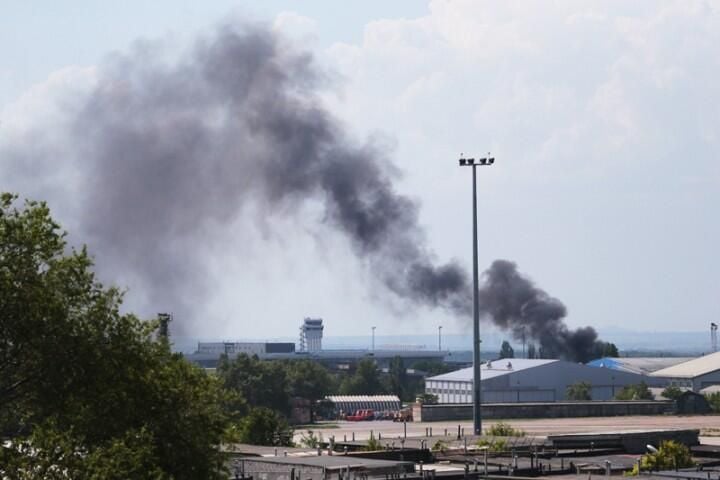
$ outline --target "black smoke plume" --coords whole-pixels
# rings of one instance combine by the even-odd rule
[[[540,345],[540,355],[545,358],[561,358],[584,363],[605,353],[608,344],[599,340],[597,333],[591,326],[572,330],[564,322],[567,310],[563,303],[535,286],[533,282],[519,273],[514,263],[506,260],[496,260],[484,274],[485,282],[479,293],[481,314],[488,316],[496,326],[512,333],[515,339],[520,340],[527,338],[537,341]]]
[[[250,199],[271,213],[286,215],[308,200],[321,202],[327,223],[344,233],[359,257],[391,292],[413,304],[444,308],[462,318],[470,318],[472,290],[466,271],[455,263],[436,264],[418,222],[418,203],[394,191],[393,172],[373,145],[358,145],[349,140],[339,122],[324,109],[315,92],[324,80],[309,54],[298,51],[269,30],[258,26],[222,27],[211,37],[199,40],[188,53],[171,61],[152,45],[138,44],[130,54],[115,54],[97,69],[97,84],[80,106],[67,138],[79,153],[78,194],[83,205],[78,227],[96,255],[102,272],[119,272],[132,279],[131,290],[141,292],[151,305],[176,312],[175,329],[193,321],[209,294],[203,266],[206,258],[224,254],[210,251],[212,237],[222,236]],[[496,262],[488,272],[481,298],[483,309],[499,327],[536,339],[546,353],[580,360],[597,343],[594,329],[569,331],[562,321],[566,308],[517,274],[511,262]],[[26,156],[3,152],[4,158],[14,154],[22,170],[34,175],[40,169],[27,166]]]
[[[412,303],[444,307],[466,315],[469,295],[466,272],[454,263],[436,265],[418,224],[418,203],[394,191],[392,170],[372,145],[357,145],[348,139],[338,121],[323,108],[317,96],[318,84],[324,81],[309,54],[299,52],[269,30],[259,27],[225,27],[195,44],[189,54],[170,62],[154,49],[140,45],[130,54],[114,56],[99,68],[97,84],[74,121],[71,142],[79,148],[86,173],[81,226],[104,271],[129,272],[138,282],[130,286],[158,305],[168,305],[176,312],[176,327],[199,310],[194,307],[206,298],[203,259],[207,257],[208,241],[236,218],[249,198],[269,213],[287,214],[307,200],[321,200],[325,221],[345,234],[357,254],[392,292]]]

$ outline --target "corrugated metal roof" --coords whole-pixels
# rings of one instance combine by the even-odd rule
[[[609,357],[605,357],[591,361],[587,365],[589,366],[610,368],[616,370],[647,375],[653,372],[666,368],[691,360],[691,357],[625,357],[621,358]]]
[[[658,377],[681,378],[692,378],[719,370],[720,370],[720,352],[711,354],[700,357],[663,369],[654,372],[650,375]]]
[[[347,402],[395,402],[399,403],[400,401],[399,397],[395,395],[333,395],[325,397],[334,403]]]
[[[481,378],[484,379],[492,378],[511,373],[552,363],[559,361],[555,359],[521,359],[511,358],[507,359],[496,360],[483,364],[481,368]],[[425,380],[438,381],[459,381],[472,382],[473,378],[473,368],[470,367],[428,378]]]

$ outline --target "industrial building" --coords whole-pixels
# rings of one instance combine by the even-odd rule
[[[624,386],[644,382],[651,386],[664,384],[665,380],[644,375],[605,368],[598,368],[561,360],[543,359],[503,359],[485,363],[481,367],[481,390],[483,402],[492,403],[517,402],[547,402],[566,400],[567,387],[578,382],[588,382],[591,386],[591,396],[593,400],[608,400],[613,398]],[[426,379],[426,393],[437,395],[439,403],[472,403],[473,368],[470,367]]]
[[[184,355],[186,359],[205,368],[216,368],[222,354],[232,358],[240,354],[254,355],[263,360],[295,360],[308,359],[320,363],[331,370],[344,371],[352,371],[360,360],[372,359],[380,369],[387,369],[394,358],[401,358],[406,368],[411,368],[414,363],[422,361],[442,362],[449,352],[443,351],[420,349],[351,349],[323,350],[322,341],[324,328],[322,319],[305,318],[300,327],[300,336],[298,350],[293,342],[199,342],[196,352]]]
[[[236,355],[242,353],[250,355],[259,355],[277,353],[293,353],[295,350],[295,344],[291,342],[198,342],[197,353],[202,354],[219,355],[223,354],[230,355]]]
[[[651,376],[656,378],[665,380],[668,384],[698,392],[714,385],[720,385],[720,351],[712,354],[706,355],[653,372]]]
[[[659,370],[663,369],[691,360],[693,357],[625,357],[621,358],[611,357],[604,357],[587,363],[588,366],[609,368],[616,370],[644,375],[648,375]]]
[[[325,398],[331,405],[336,415],[352,413],[364,409],[370,409],[376,412],[396,412],[400,410],[401,404],[399,397],[392,395],[332,395]]]

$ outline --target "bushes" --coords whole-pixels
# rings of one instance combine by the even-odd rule
[[[667,470],[690,467],[695,464],[692,458],[688,447],[680,443],[671,440],[662,442],[657,452],[648,454],[642,457],[640,466],[640,470],[645,471],[652,471]],[[630,473],[630,475],[639,475],[637,464]]]
[[[588,401],[592,400],[591,392],[592,388],[591,384],[587,382],[578,382],[567,387],[566,395],[568,400],[581,401]]]
[[[627,385],[614,397],[618,400],[653,400],[653,396],[647,385],[643,381],[639,384],[635,385]]]
[[[516,429],[509,424],[504,422],[500,422],[485,430],[487,435],[506,437],[524,437],[526,433],[522,430]]]

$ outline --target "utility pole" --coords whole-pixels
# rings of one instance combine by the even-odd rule
[[[442,351],[441,336],[442,326],[438,326],[438,351]]]
[[[479,158],[477,164],[474,158],[459,158],[459,166],[472,166],[473,192],[473,427],[475,435],[482,435],[481,407],[481,375],[479,319],[479,283],[478,260],[477,221],[477,201],[476,166],[491,166],[494,162],[494,158],[490,157],[488,158]]]
[[[374,353],[375,349],[375,332],[376,326],[373,326],[371,327],[372,331],[372,338],[371,349]]]

